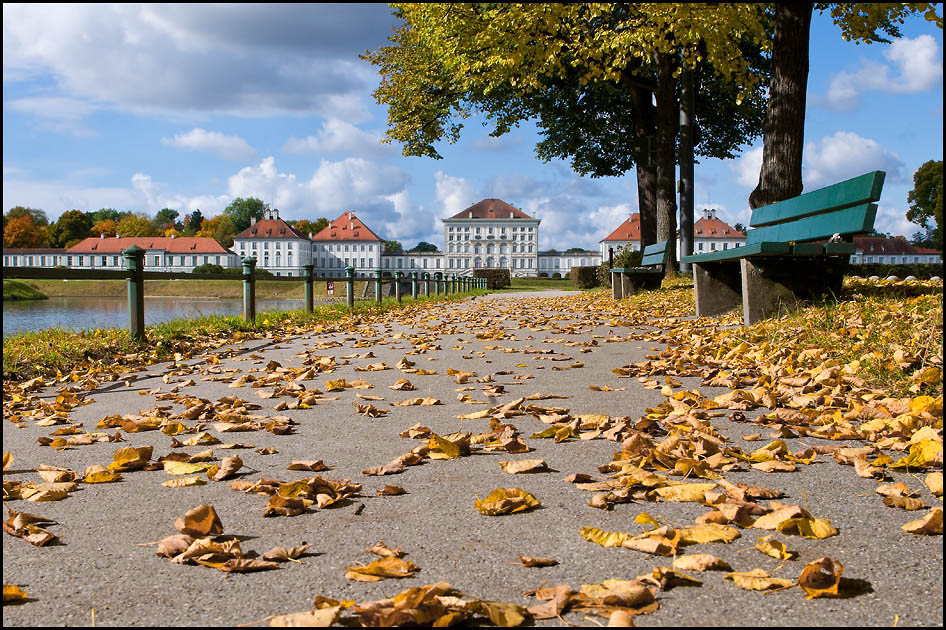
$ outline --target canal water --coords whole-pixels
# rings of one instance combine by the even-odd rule
[[[3,335],[55,327],[74,330],[102,328],[127,328],[129,323],[127,297],[52,297],[46,300],[3,301]],[[175,319],[192,318],[215,314],[242,315],[242,300],[156,297],[145,297],[145,324],[150,325]],[[257,313],[273,310],[303,309],[303,300],[272,300],[258,299],[257,304]]]

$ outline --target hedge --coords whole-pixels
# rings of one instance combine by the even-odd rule
[[[474,278],[487,278],[487,288],[492,289],[499,289],[511,286],[511,282],[509,269],[475,269],[473,275]]]
[[[863,277],[878,276],[882,279],[892,275],[903,279],[909,276],[914,276],[919,279],[928,279],[934,276],[943,277],[943,267],[942,263],[924,264],[895,264],[867,263],[856,265],[850,265],[847,270],[846,275],[851,276],[857,275]]]
[[[598,266],[577,266],[570,269],[570,277],[573,283],[577,288],[584,289],[596,287],[600,285],[597,274]]]

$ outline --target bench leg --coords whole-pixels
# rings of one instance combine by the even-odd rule
[[[612,298],[616,300],[623,298],[623,284],[621,278],[622,274],[614,273],[611,274],[612,294]]]
[[[634,295],[642,291],[659,289],[662,282],[662,276],[655,274],[647,275],[628,276],[629,289],[625,291],[626,296]]]
[[[840,293],[844,271],[847,265],[847,259],[837,258],[810,260],[796,258],[787,260],[770,259],[740,260],[742,288],[744,324],[748,326],[766,318],[797,308],[800,302],[806,299]]]
[[[737,262],[728,262],[703,264],[693,263],[695,303],[697,317],[715,316],[731,310],[740,304],[741,296],[740,268]]]

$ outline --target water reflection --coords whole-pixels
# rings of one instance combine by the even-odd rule
[[[3,301],[3,335],[55,327],[71,330],[102,328],[128,328],[128,316],[127,297],[52,297],[47,300]],[[242,300],[205,300],[194,298],[145,298],[145,324],[149,325],[176,319],[191,318],[215,314],[242,315]],[[257,311],[302,309],[303,300],[261,300],[257,300]]]

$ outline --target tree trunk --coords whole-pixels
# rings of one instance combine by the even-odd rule
[[[807,81],[809,68],[809,45],[812,3],[776,3],[776,18],[771,67],[771,76],[767,108],[763,125],[763,159],[758,187],[750,194],[749,205],[753,209],[799,195],[803,189],[802,168]]]
[[[675,91],[676,81],[673,76],[674,66],[674,58],[670,54],[660,53],[658,57],[657,87],[656,91],[657,159],[657,241],[667,240],[672,252],[667,266],[671,269],[677,269],[676,242],[676,216],[677,212],[675,184],[676,164],[676,138],[679,122],[679,111]]]
[[[694,233],[694,90],[693,70],[686,69],[680,77],[681,92],[680,103],[680,154],[679,158],[680,168],[680,242],[681,250],[678,254],[682,257],[693,253]],[[688,263],[681,263],[680,267],[681,271],[689,273],[692,266]]]
[[[640,214],[641,248],[656,242],[656,178],[657,174],[652,150],[656,132],[655,110],[652,100],[652,92],[638,86],[629,86],[631,99],[638,150],[635,156],[638,192],[638,203]]]

